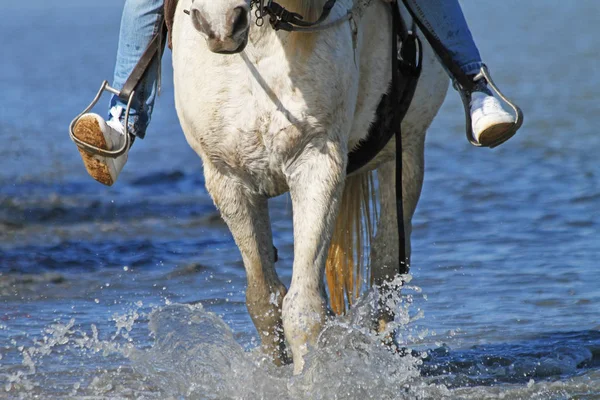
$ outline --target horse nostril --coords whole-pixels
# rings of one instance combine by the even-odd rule
[[[247,29],[249,25],[248,14],[248,9],[245,7],[239,6],[234,8],[231,14],[230,21],[232,24],[231,36],[235,36],[243,32]]]
[[[215,34],[212,30],[209,23],[198,9],[193,8],[191,11],[191,17],[193,25],[196,30],[205,34],[210,38],[214,38]]]

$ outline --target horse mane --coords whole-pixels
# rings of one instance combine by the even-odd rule
[[[326,0],[278,0],[278,3],[289,11],[302,15],[305,21],[315,21],[320,15]],[[317,33],[306,33],[292,32],[290,36],[288,44],[291,49],[296,49],[297,55],[306,56],[312,52],[317,38]]]
[[[318,18],[326,0],[279,0],[278,2],[289,11],[298,13],[304,17],[304,20],[310,21],[314,20]]]

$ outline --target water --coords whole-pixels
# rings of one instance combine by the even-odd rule
[[[308,358],[304,374],[293,378],[290,367],[274,368],[256,351],[257,336],[244,305],[245,278],[239,253],[204,189],[200,160],[186,144],[175,114],[168,55],[165,60],[166,80],[147,139],[137,143],[118,185],[107,189],[89,180],[66,130],[70,119],[90,101],[102,80],[111,78],[122,1],[97,2],[65,0],[51,2],[4,0],[0,6],[3,56],[0,62],[0,279],[0,398],[273,399],[438,398],[461,399],[600,399],[600,271],[598,267],[600,219],[600,151],[597,56],[600,50],[598,6],[595,1],[524,3],[516,0],[465,2],[464,8],[484,57],[501,87],[525,109],[526,123],[517,137],[494,151],[474,149],[465,141],[459,99],[451,92],[427,139],[425,188],[415,217],[412,288],[402,294],[400,339],[415,352],[403,358],[386,352],[364,327],[367,299],[348,316],[330,322]],[[292,243],[289,200],[285,196],[271,201],[275,243],[279,250],[278,272],[286,284],[291,278]]]

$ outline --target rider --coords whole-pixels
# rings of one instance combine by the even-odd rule
[[[501,103],[493,96],[485,80],[480,73],[483,63],[459,4],[457,0],[406,0],[407,4],[419,22],[421,27],[427,29],[445,48],[451,61],[472,81],[470,111],[474,142],[486,147],[503,137],[507,138],[514,134],[515,117],[503,110]],[[120,90],[155,34],[162,28],[164,0],[125,0],[121,24],[113,87]],[[92,113],[84,114],[75,125],[73,130],[76,137],[94,146],[109,150],[117,148],[125,142],[125,131],[123,124],[126,105],[118,96],[114,95],[110,99],[109,118],[106,122],[101,116]],[[143,138],[149,123],[158,89],[160,65],[160,57],[155,57],[136,88],[129,116],[129,131],[132,135],[131,139]],[[106,185],[111,185],[115,182],[127,159],[127,152],[115,158],[92,155],[83,150],[79,149],[89,174],[98,181]],[[457,75],[449,72],[456,81]]]

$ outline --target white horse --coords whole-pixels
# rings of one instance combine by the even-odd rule
[[[203,160],[206,187],[232,233],[243,259],[247,276],[246,306],[262,340],[263,349],[278,363],[286,362],[285,342],[291,350],[295,373],[301,372],[308,346],[314,344],[326,318],[327,302],[324,278],[326,267],[332,309],[344,312],[345,296],[350,303],[359,293],[362,271],[361,236],[372,238],[374,229],[369,216],[373,201],[380,201],[377,233],[371,244],[372,283],[381,284],[394,278],[398,267],[398,240],[395,205],[394,139],[370,164],[351,176],[346,176],[348,152],[365,139],[377,107],[391,80],[391,15],[388,3],[374,0],[359,19],[341,24],[319,33],[291,33],[273,30],[267,23],[260,27],[254,23],[248,0],[179,0],[172,34],[176,109],[187,141]],[[430,47],[425,45],[423,69],[413,102],[402,124],[404,213],[407,236],[411,233],[411,220],[419,198],[423,180],[425,132],[445,98],[449,80]],[[292,282],[287,290],[276,274],[267,199],[289,191],[293,207],[294,255]],[[325,0],[280,0],[281,5],[313,21],[320,13]],[[338,0],[328,19],[343,17],[353,6],[353,0]],[[380,195],[373,197],[372,171],[378,170]]]

